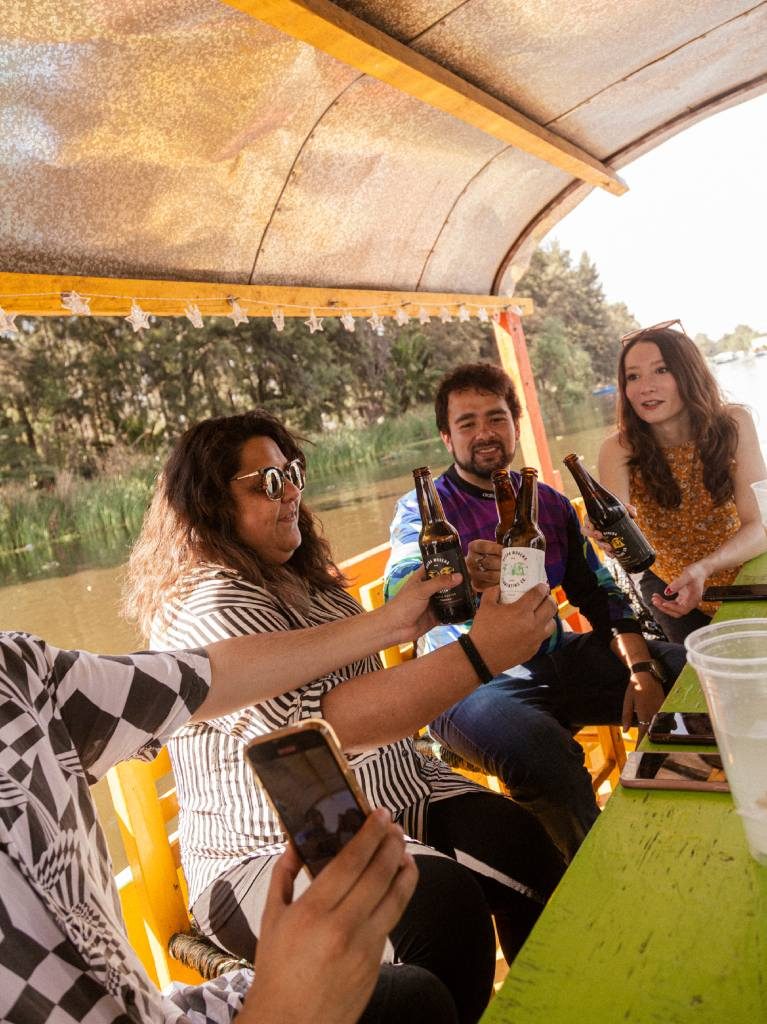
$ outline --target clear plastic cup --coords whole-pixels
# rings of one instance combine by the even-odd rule
[[[763,525],[767,530],[767,479],[752,483],[751,486],[755,494],[759,509]]]
[[[767,619],[742,619],[712,624],[690,633],[685,642],[689,662],[697,672],[708,706],[736,809],[743,822],[750,852],[759,863],[767,865]]]

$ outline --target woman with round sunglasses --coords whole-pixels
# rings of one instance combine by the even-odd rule
[[[170,742],[180,806],[179,831],[192,913],[200,929],[234,954],[251,959],[271,873],[285,844],[281,826],[242,756],[247,741],[283,726],[320,714],[333,725],[370,805],[387,807],[409,835],[429,845],[409,845],[420,872],[416,891],[398,925],[390,932],[389,960],[362,1021],[477,1021],[491,994],[495,960],[491,910],[495,915],[504,954],[513,959],[564,869],[560,855],[534,817],[504,797],[492,793],[416,752],[410,736],[427,718],[424,700],[432,691],[445,708],[456,701],[449,691],[468,674],[467,693],[477,684],[476,669],[455,663],[457,644],[453,647],[451,667],[433,663],[434,654],[382,672],[377,655],[353,660],[339,651],[341,667],[297,689],[289,689],[290,665],[286,665],[286,693],[231,716],[182,730]],[[201,422],[183,434],[167,461],[130,563],[128,608],[151,633],[152,647],[183,648],[230,636],[297,629],[357,615],[361,610],[347,592],[314,517],[302,501],[305,460],[296,438],[278,421],[266,413],[254,412]],[[470,631],[481,656],[503,664],[524,660],[534,632],[549,636],[551,623],[525,626],[530,616],[551,617],[544,587],[528,605],[501,606],[485,596]],[[512,617],[500,620],[503,607]]]
[[[727,404],[697,345],[687,335],[677,319],[633,332],[623,338],[618,370],[617,432],[604,441],[598,457],[600,481],[634,510],[637,522],[656,551],[656,563],[640,577],[640,590],[670,641],[682,642],[689,632],[708,623],[717,606],[701,599],[706,586],[731,584],[743,563],[767,549],[767,539],[750,484],[767,476],[752,416],[744,406]],[[591,529],[589,534],[599,540],[600,535]]]

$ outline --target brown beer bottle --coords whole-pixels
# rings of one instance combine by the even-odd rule
[[[572,453],[565,456],[564,463],[570,471],[584,500],[586,511],[591,522],[603,535],[621,566],[629,573],[637,573],[650,567],[655,560],[656,553],[639,528],[620,499],[600,484],[588,471],[577,454]]]
[[[516,497],[511,479],[507,469],[499,469],[492,472],[492,478],[499,521],[495,530],[495,539],[498,544],[502,544],[504,536],[514,522],[516,510]]]
[[[539,582],[547,583],[545,564],[546,540],[538,525],[538,492],[537,469],[525,466],[521,471],[522,478],[517,498],[514,522],[502,539],[503,549],[501,557],[500,596],[501,603],[512,603]]]
[[[461,623],[473,617],[475,610],[474,594],[471,587],[458,532],[446,521],[440,498],[428,467],[413,469],[416,490],[422,523],[419,539],[419,545],[427,577],[431,578],[438,575],[448,575],[455,572],[461,573],[463,580],[458,586],[438,591],[430,600],[433,610],[441,622],[452,624]]]

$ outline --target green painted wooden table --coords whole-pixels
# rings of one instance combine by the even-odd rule
[[[767,1024],[767,870],[749,856],[743,831],[728,794],[635,790],[618,787],[580,850],[482,1020],[482,1024],[578,1024],[585,1020],[610,1024]],[[687,667],[665,702],[666,710],[706,710],[694,670]],[[767,616],[767,602],[724,603],[716,620]],[[767,554],[744,566],[738,582],[767,582]],[[707,749],[658,746],[645,743],[642,749]]]

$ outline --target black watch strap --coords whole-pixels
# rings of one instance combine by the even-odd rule
[[[662,682],[664,681],[664,675],[661,667],[656,660],[649,660],[633,663],[630,667],[630,673],[633,674],[640,672],[647,672],[651,674]]]

